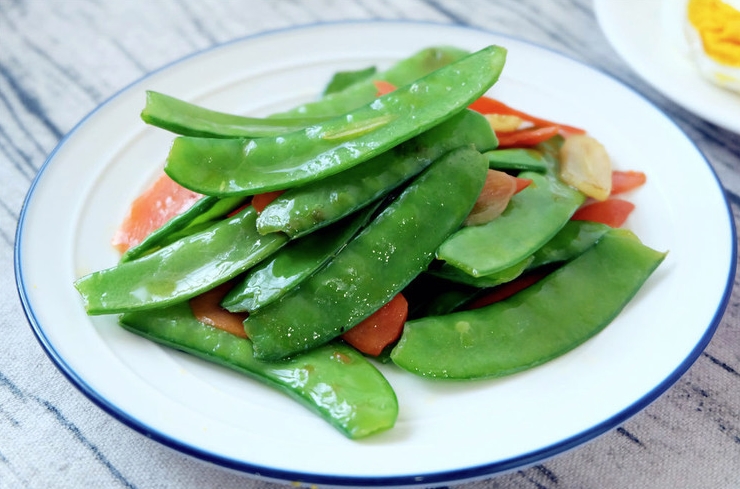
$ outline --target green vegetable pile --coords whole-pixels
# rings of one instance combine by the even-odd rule
[[[507,50],[491,45],[472,54],[452,47],[427,48],[380,73],[375,69],[337,73],[319,100],[267,118],[252,118],[211,111],[156,92],[148,92],[143,121],[178,134],[171,147],[164,171],[179,184],[204,195],[193,207],[174,218],[124,254],[117,265],[79,278],[75,283],[88,314],[120,314],[120,324],[129,331],[246,374],[285,392],[316,412],[351,439],[361,438],[393,427],[399,408],[393,389],[372,362],[385,361],[421,376],[461,379],[498,377],[539,365],[578,346],[610,323],[665,257],[645,246],[630,232],[587,221],[569,220],[586,197],[557,178],[559,135],[527,151],[497,149],[498,140],[485,116],[466,108],[495,84],[503,69]],[[374,361],[344,343],[339,337],[402,292],[409,302],[409,317],[399,341]],[[533,181],[529,187],[515,195],[502,215],[485,224],[462,226],[483,188],[489,168],[503,169]],[[187,301],[229,281],[235,284],[220,303],[228,311],[245,312],[247,340],[198,321]],[[547,270],[539,282],[503,301],[475,310],[465,306],[491,289],[530,272]],[[249,203],[253,195],[279,190],[284,192],[258,213]],[[377,97],[376,81],[392,83],[398,89]]]

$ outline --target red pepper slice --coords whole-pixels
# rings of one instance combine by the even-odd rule
[[[639,171],[622,171],[614,170],[612,173],[612,182],[611,195],[623,193],[630,191],[643,185],[646,181],[646,174]]]
[[[598,201],[587,204],[578,209],[571,218],[573,220],[582,220],[598,222],[608,225],[615,228],[621,227],[627,219],[636,206],[632,203],[622,199],[611,198],[604,201]]]
[[[496,135],[499,141],[499,148],[526,147],[534,146],[547,140],[558,134],[560,130],[559,126],[549,126],[520,129],[513,131],[501,132],[497,132]]]
[[[377,90],[376,96],[379,97],[396,90],[396,87],[392,84],[386,81],[382,80],[374,80],[373,83]]]
[[[243,322],[247,317],[248,313],[232,313],[220,306],[220,302],[233,285],[231,282],[227,282],[191,299],[189,303],[194,316],[201,322],[228,332],[239,337],[246,338],[247,336],[243,326]]]
[[[342,339],[363,353],[373,356],[378,356],[389,345],[396,341],[400,336],[408,314],[408,302],[400,292],[377,311],[341,335]]]
[[[513,115],[531,123],[536,127],[549,126],[557,126],[564,136],[575,134],[584,134],[586,131],[580,128],[560,123],[537,117],[522,111],[513,108],[496,99],[486,96],[482,96],[468,107],[483,114],[492,114]]]
[[[519,277],[511,281],[495,287],[488,293],[471,302],[466,309],[477,309],[506,299],[534,284],[549,274],[549,270],[535,270],[535,271]]]
[[[257,194],[252,197],[251,204],[259,215],[265,208],[265,207],[282,194],[285,190],[277,190],[274,191]]]

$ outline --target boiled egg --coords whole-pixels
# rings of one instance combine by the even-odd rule
[[[740,93],[740,0],[688,0],[684,27],[690,55],[701,74],[713,83],[721,87]]]

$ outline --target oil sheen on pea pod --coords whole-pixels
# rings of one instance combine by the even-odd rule
[[[397,62],[381,73],[370,74],[364,80],[353,83],[343,89],[327,95],[316,101],[305,104],[283,113],[273,115],[277,118],[296,117],[331,117],[344,114],[373,101],[376,97],[378,90],[373,81],[377,80],[384,81],[398,87],[408,84],[438,69],[462,58],[471,53],[465,50],[451,46],[432,46],[421,50],[414,54]]]
[[[329,344],[286,361],[272,363],[259,361],[253,357],[251,341],[198,322],[186,302],[159,309],[122,314],[120,324],[129,331],[169,347],[177,349],[244,374],[281,391],[319,415],[350,439],[359,439],[391,428],[395,423],[398,411],[397,398],[392,388],[382,374],[357,351],[340,343]]]
[[[497,145],[497,139],[485,117],[476,112],[464,110],[452,118],[397,146],[361,164],[331,176],[286,191],[268,205],[257,218],[257,229],[264,234],[277,231],[284,232],[292,237],[298,237],[330,224],[390,192],[420,172],[443,154],[460,146],[473,145],[478,151],[483,152]]]
[[[146,104],[141,114],[142,120],[151,125],[185,136],[221,138],[250,138],[275,136],[296,130],[324,120],[324,118],[260,118],[248,117],[211,110],[155,91],[146,91]]]
[[[448,119],[464,109],[497,81],[504,66],[506,49],[496,46],[489,46],[427,75],[348,113],[282,136],[253,139],[223,139],[179,137],[174,140],[165,165],[165,172],[180,185],[203,194],[220,196],[247,195],[295,187],[345,170],[370,159]]]
[[[319,346],[338,336],[377,310],[399,292],[429,265],[439,244],[460,225],[472,207],[484,183],[488,164],[486,157],[472,148],[459,148],[440,158],[419,176],[356,237],[352,240],[323,268],[278,300],[258,310],[244,321],[245,330],[254,343],[255,354],[259,359],[273,360],[289,356]]]
[[[239,213],[216,224],[206,230],[183,238],[149,255],[83,276],[74,283],[83,300],[86,311],[89,315],[109,314],[160,307],[189,299],[235,277],[276,251],[288,241],[288,237],[280,232],[263,237],[256,230],[256,212],[251,205]]]
[[[628,230],[614,229],[607,232],[595,245],[534,285],[503,301],[478,309],[407,322],[401,338],[391,354],[392,360],[401,368],[422,376],[458,379],[472,379],[504,376],[540,365],[573,349],[598,333],[610,323],[633,297],[666,256],[644,245]]]
[[[142,120],[151,125],[185,136],[223,138],[243,138],[272,137],[306,127],[331,117],[343,114],[372,101],[376,97],[377,89],[373,83],[374,80],[383,80],[398,86],[407,84],[438,68],[463,57],[468,52],[452,47],[432,47],[425,49],[406,59],[402,60],[383,73],[375,74],[373,70],[366,70],[367,76],[358,77],[358,81],[319,100],[296,108],[289,112],[265,118],[248,117],[212,110],[154,91],[147,91],[145,106],[141,114]]]
[[[544,175],[536,172],[521,172],[519,177],[531,179],[533,183],[512,197],[506,210],[494,220],[482,225],[464,227],[454,234],[441,245],[437,253],[437,258],[475,277],[490,275],[509,268],[523,261],[550,240],[568,221],[585,199],[584,195],[548,174]]]
[[[284,247],[265,260],[249,270],[241,280],[223,298],[221,306],[232,312],[253,312],[282,296],[312,274],[332,258],[371,218],[378,206],[374,205],[344,219],[331,226],[319,230],[306,236],[291,241]]]

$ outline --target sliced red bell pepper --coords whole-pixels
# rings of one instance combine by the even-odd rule
[[[574,220],[583,220],[603,223],[615,228],[621,227],[625,222],[636,206],[632,203],[622,199],[612,198],[602,201],[597,201],[584,205],[575,212],[571,219]]]
[[[272,202],[284,192],[284,190],[278,190],[274,191],[258,194],[254,195],[252,198],[251,204],[259,214],[264,210],[266,206]]]
[[[516,179],[516,187],[515,194],[518,193],[528,187],[533,181],[532,179],[523,178],[519,177],[515,177]]]
[[[374,80],[373,83],[377,90],[376,96],[380,97],[388,93],[392,92],[397,89],[394,85],[389,82],[382,80]]]
[[[230,281],[216,287],[200,295],[190,299],[189,303],[194,316],[201,322],[223,330],[240,337],[246,338],[247,336],[244,329],[243,322],[249,314],[245,313],[233,313],[228,311],[220,306],[220,302],[233,285]]]
[[[560,130],[559,126],[554,126],[536,127],[504,132],[497,132],[496,135],[499,141],[499,148],[528,147],[532,147],[549,139],[558,134]]]
[[[535,270],[535,271],[522,275],[511,281],[494,287],[491,291],[471,302],[466,309],[477,309],[503,300],[517,293],[534,284],[546,276],[550,272],[547,270]]]
[[[646,174],[639,171],[622,171],[614,170],[612,173],[612,182],[611,195],[621,194],[630,191],[643,185],[646,181]]]
[[[342,339],[361,352],[373,356],[378,356],[389,345],[399,339],[408,314],[408,302],[400,292],[377,311],[341,335]]]
[[[492,114],[513,115],[531,123],[536,127],[549,126],[558,126],[561,133],[565,136],[573,134],[584,134],[586,131],[580,128],[560,123],[537,117],[522,111],[513,108],[496,99],[486,96],[482,96],[468,107],[483,114]]]
[[[174,182],[168,175],[162,173],[154,183],[134,200],[130,207],[127,215],[112,239],[112,244],[118,251],[123,252],[138,244],[153,231],[159,228],[172,218],[188,209],[203,196],[187,189]]]

